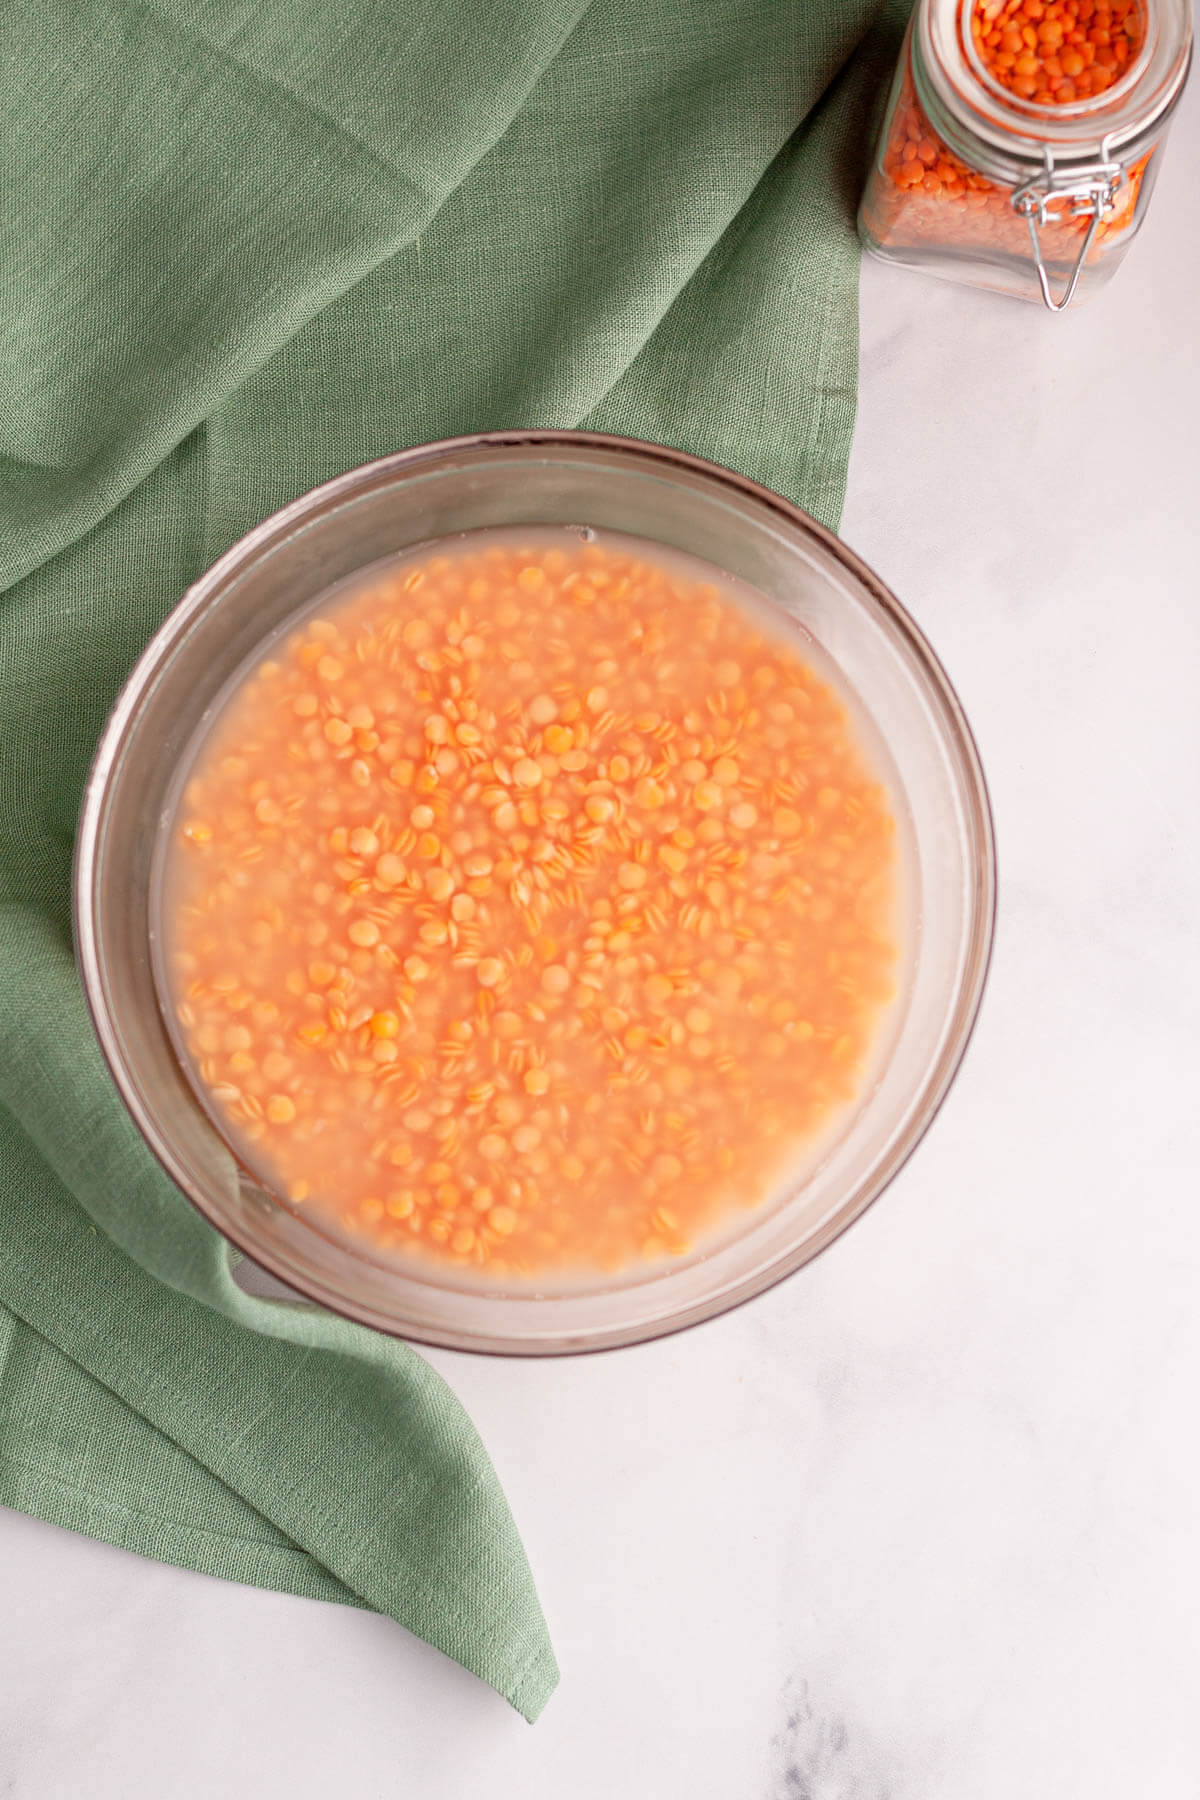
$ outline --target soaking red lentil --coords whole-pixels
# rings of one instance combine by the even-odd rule
[[[817,650],[767,627],[747,594],[702,565],[634,540],[546,531],[473,535],[360,576],[282,638],[235,686],[195,754],[171,829],[163,883],[166,983],[175,1028],[197,1087],[250,1168],[324,1229],[350,1235],[383,1256],[429,1259],[504,1277],[605,1269],[688,1254],[742,1207],[767,1202],[861,1091],[881,1044],[901,973],[901,861],[895,812],[862,728]]]
[[[1063,308],[1077,292],[1085,296],[1111,275],[1144,217],[1168,124],[1190,66],[1191,10],[1182,0],[919,0],[903,48],[859,214],[860,234],[874,254],[974,285]]]

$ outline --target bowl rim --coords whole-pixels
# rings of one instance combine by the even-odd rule
[[[769,487],[712,461],[675,448],[629,437],[578,430],[532,428],[463,434],[387,454],[325,481],[276,510],[239,538],[186,588],[131,667],[101,733],[84,788],[76,838],[72,886],[75,950],[87,1008],[107,1069],[144,1143],[182,1195],[227,1242],[294,1293],[358,1325],[428,1346],[499,1356],[538,1357],[602,1353],[674,1335],[741,1307],[811,1262],[863,1216],[904,1168],[940,1112],[974,1035],[991,964],[995,935],[998,883],[994,816],[978,746],[956,691],[932,647],[908,611],[875,572],[826,525]],[[766,1266],[667,1317],[632,1326],[607,1328],[575,1343],[568,1332],[553,1340],[507,1340],[495,1333],[410,1325],[353,1302],[317,1275],[298,1283],[294,1271],[197,1195],[170,1141],[148,1115],[107,1014],[95,908],[100,843],[112,776],[153,674],[199,614],[238,571],[253,563],[272,543],[363,488],[463,452],[537,448],[627,453],[671,471],[688,473],[749,500],[810,538],[862,588],[895,628],[936,690],[954,736],[980,843],[967,962],[943,1043],[917,1112],[848,1209],[835,1212],[810,1236]]]

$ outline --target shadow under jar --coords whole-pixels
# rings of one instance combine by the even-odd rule
[[[180,1188],[229,1239],[296,1290],[371,1327],[453,1347],[528,1354],[583,1350],[639,1341],[709,1317],[760,1291],[816,1254],[867,1207],[903,1163],[930,1122],[956,1071],[979,1005],[990,950],[996,872],[983,774],[962,712],[930,649],[894,598],[836,538],[787,502],[739,477],[671,450],[575,432],[487,435],[403,452],[328,483],[266,521],[223,557],[186,595],[135,666],[99,746],[81,817],[76,876],[76,937],[84,984],[102,1047],[126,1104],[147,1142]],[[740,1212],[733,1227],[676,1262],[563,1282],[482,1282],[448,1267],[397,1264],[328,1232],[264,1184],[200,1100],[168,1027],[156,978],[155,868],[182,768],[237,677],[280,632],[350,576],[421,545],[511,526],[574,526],[627,535],[704,561],[758,591],[786,629],[813,639],[884,745],[909,847],[911,947],[886,1055],[816,1162],[777,1199]]]
[[[1144,219],[1171,118],[1189,72],[1192,46],[1191,10],[1186,0],[1134,0],[1117,34],[1092,19],[1113,19],[1101,0],[1069,0],[1070,11],[1051,27],[1044,0],[919,0],[905,37],[859,214],[859,232],[866,248],[879,258],[1062,311],[1075,297],[1085,298],[1110,278]]]

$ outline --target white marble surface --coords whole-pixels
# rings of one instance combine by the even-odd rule
[[[563,1667],[562,1687],[532,1730],[487,1689],[383,1619],[169,1570],[9,1513],[0,1514],[0,1794],[8,1800],[207,1800],[214,1796],[571,1800],[1193,1800],[1200,1789],[1200,1450],[1196,1428],[1200,1373],[1200,863],[1200,332],[1199,85],[1192,86],[1144,235],[1107,296],[1065,319],[869,265],[864,271],[861,412],[843,532],[917,612],[967,703],[992,783],[1002,860],[1002,912],[993,977],[977,1038],[948,1108],[892,1191],[815,1266],[733,1317],[646,1350],[537,1366],[437,1355],[491,1447],[527,1542]]]

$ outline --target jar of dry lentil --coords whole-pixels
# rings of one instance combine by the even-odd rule
[[[883,258],[985,289],[1037,301],[1056,311],[1107,281],[1135,234],[1147,207],[1170,119],[1188,75],[1192,40],[1190,0],[918,0],[899,61],[859,216],[859,232],[868,250]]]

